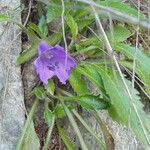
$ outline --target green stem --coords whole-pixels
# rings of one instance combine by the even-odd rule
[[[74,114],[79,120],[87,130],[97,141],[97,142],[101,147],[103,150],[106,150],[106,147],[104,143],[93,131],[87,124],[79,114],[74,108],[72,111]]]
[[[115,148],[114,140],[107,127],[100,117],[97,111],[92,113],[95,118],[100,126],[103,133],[106,145],[107,149],[108,150],[114,150]]]
[[[76,148],[74,144],[71,140],[70,138],[66,133],[64,129],[65,128],[62,128],[59,124],[59,122],[56,122],[57,128],[60,136],[62,140],[66,146],[67,149],[70,150],[76,150]]]
[[[84,141],[80,131],[77,124],[74,119],[71,113],[64,103],[62,99],[60,99],[60,101],[68,117],[70,122],[71,122],[72,126],[74,129],[74,130],[76,133],[79,139],[81,146],[83,150],[88,150],[88,149]]]
[[[39,102],[39,100],[35,100],[34,104],[33,104],[28,116],[24,127],[23,130],[21,137],[19,140],[18,144],[17,145],[16,150],[21,150],[22,149],[22,145],[24,141],[25,135],[28,129],[28,127],[29,127],[33,117],[35,111],[38,106]]]
[[[45,144],[44,146],[44,150],[48,150],[50,140],[52,132],[54,126],[55,120],[55,116],[53,115],[51,124],[48,131]]]

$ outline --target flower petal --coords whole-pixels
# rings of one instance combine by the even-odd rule
[[[54,57],[62,59],[61,58],[65,59],[64,58],[66,57],[66,53],[63,47],[62,47],[58,45],[55,46],[50,48],[50,50],[54,56]]]
[[[45,84],[49,83],[48,82],[48,79],[52,78],[54,75],[54,71],[50,70],[45,62],[41,61],[40,57],[39,59],[38,57],[35,61],[35,64],[34,62],[36,69],[36,71],[39,76],[41,81]]]
[[[59,64],[59,66],[56,70],[55,68],[55,74],[58,78],[62,84],[66,84],[66,80],[70,77],[69,76],[68,70],[67,72],[62,64]]]
[[[66,69],[69,70],[72,68],[75,68],[76,67],[76,63],[75,62],[72,58],[68,57],[67,60],[66,65]]]
[[[43,43],[42,41],[38,48],[38,52],[40,56],[41,54],[49,49],[49,47],[46,42],[43,41]]]
[[[70,57],[68,53],[67,55],[66,53],[63,47],[62,47],[58,45],[57,45],[54,47],[50,48],[50,50],[54,57],[53,59],[57,62],[59,62],[65,65],[66,62],[66,69],[68,70],[72,68],[75,68],[76,66],[76,64],[74,60],[72,60],[74,59]]]
[[[67,79],[68,79],[71,71],[71,69],[76,67],[76,64],[74,60],[65,52],[64,48],[58,45],[51,47],[46,44],[46,42],[41,42],[41,43],[38,48],[38,51],[39,55],[37,59],[36,59],[34,63],[36,70],[36,71],[40,78],[43,83],[46,84],[48,83],[48,79],[52,78],[53,76],[57,76],[58,78],[62,84],[65,84]]]

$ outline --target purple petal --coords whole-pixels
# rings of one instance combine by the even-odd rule
[[[58,78],[62,84],[66,84],[66,80],[69,78],[69,73],[65,70],[63,65],[61,64],[59,64],[59,69],[58,67],[55,71],[55,74]]]
[[[49,49],[49,47],[46,42],[43,41],[43,43],[42,41],[38,48],[38,52],[40,56],[41,54]]]
[[[76,63],[75,62],[72,58],[68,57],[67,60],[66,65],[66,69],[69,70],[72,68],[75,68],[76,67]]]
[[[67,54],[66,53],[63,47],[62,47],[58,45],[57,45],[54,47],[50,48],[50,50],[54,57],[53,59],[57,62],[60,62],[65,65],[66,62],[66,69],[69,70],[71,68],[75,68],[76,66],[76,64],[74,60]]]
[[[37,58],[34,63],[35,65],[36,71],[39,76],[41,81],[45,84],[49,83],[48,82],[48,79],[52,78],[54,75],[54,71],[53,71],[48,68],[46,63],[40,60],[42,59],[38,58]]]
[[[51,47],[46,44],[46,42],[42,42],[39,46],[38,49],[39,55],[37,59],[35,60],[34,65],[35,65],[36,71],[40,78],[43,83],[46,84],[48,83],[48,79],[52,78],[53,76],[57,76],[61,83],[64,84],[66,83],[66,81],[69,77],[71,70],[71,69],[76,67],[76,64],[74,60],[65,52],[64,48],[58,45]]]

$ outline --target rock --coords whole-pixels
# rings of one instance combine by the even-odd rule
[[[0,23],[0,132],[0,150],[15,150],[16,145],[21,133],[24,124],[25,118],[24,96],[21,74],[21,67],[16,65],[15,63],[16,59],[21,51],[21,41],[20,34],[18,37],[18,33],[20,32],[19,28],[15,25],[11,23],[5,23],[7,22],[3,23]],[[20,0],[0,0],[0,13],[6,14],[8,15],[12,15],[14,21],[21,22],[21,11],[16,9],[20,6]],[[15,13],[15,17],[13,16]]]

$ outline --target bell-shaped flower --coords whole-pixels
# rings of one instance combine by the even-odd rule
[[[38,50],[38,57],[34,62],[35,67],[36,71],[39,76],[40,80],[45,84],[49,83],[48,82],[48,79],[50,79],[54,76],[57,76],[59,80],[62,84],[66,84],[66,81],[69,77],[71,69],[75,68],[76,66],[76,64],[74,60],[65,52],[64,48],[58,45],[54,46],[55,47],[48,46],[46,42],[43,42],[39,45]]]

